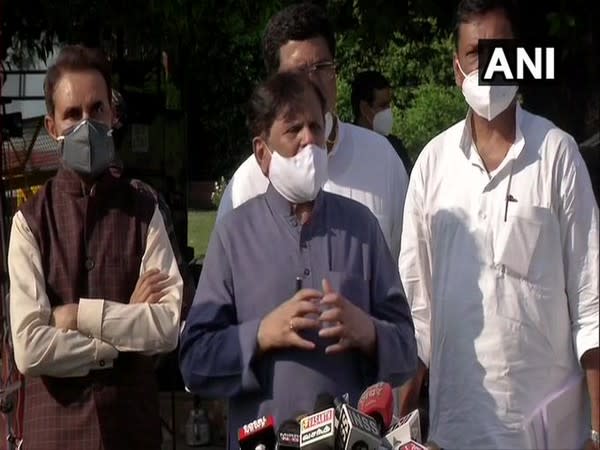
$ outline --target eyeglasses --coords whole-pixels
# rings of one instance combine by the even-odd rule
[[[308,75],[309,77],[315,75],[324,76],[330,79],[334,77],[336,72],[336,65],[334,61],[325,61],[302,67],[298,69]]]

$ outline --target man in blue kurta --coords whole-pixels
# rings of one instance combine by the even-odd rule
[[[325,102],[319,90],[305,74],[284,72],[276,75],[256,89],[249,104],[248,122],[258,163],[270,181],[267,191],[224,216],[213,232],[193,304],[183,331],[181,345],[181,369],[186,384],[196,395],[229,399],[229,448],[235,448],[238,428],[260,416],[273,415],[277,423],[312,409],[318,393],[348,394],[352,404],[369,384],[382,380],[398,386],[416,371],[416,348],[413,325],[397,269],[375,216],[364,206],[352,200],[321,190],[327,176],[327,155],[324,146],[324,118]]]

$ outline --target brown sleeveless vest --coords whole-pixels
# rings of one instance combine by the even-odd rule
[[[47,182],[37,195],[24,205],[21,210],[39,246],[49,300],[52,306],[76,302],[81,298],[96,298],[127,303],[134,289],[146,243],[147,230],[156,205],[152,197],[130,185],[128,181],[107,174],[87,193],[75,173],[61,168],[56,176]],[[24,445],[24,450],[114,450],[159,449],[161,432],[157,387],[151,358],[137,353],[120,353],[112,369],[96,370],[84,377],[58,378],[45,376],[25,378]]]

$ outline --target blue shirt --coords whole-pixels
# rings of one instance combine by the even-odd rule
[[[327,392],[335,396],[348,392],[354,404],[368,385],[383,380],[398,386],[415,373],[417,358],[413,324],[396,266],[374,215],[364,206],[347,198],[321,191],[315,201],[311,220],[303,226],[299,223],[289,203],[270,184],[266,193],[250,200],[222,218],[212,234],[196,294],[182,335],[180,362],[184,381],[191,391],[203,397],[229,398],[229,448],[237,448],[237,429],[261,415],[274,415],[277,424],[302,412],[311,412],[318,393]],[[317,343],[314,351],[286,349],[259,355],[256,337],[260,321],[267,314],[294,295],[297,277],[303,277],[303,287],[321,290],[321,279],[327,278],[334,289],[370,315],[375,323],[377,346],[376,354],[371,358],[356,350],[336,355],[325,355],[325,346],[333,344],[318,337],[317,332],[305,332],[304,337]]]

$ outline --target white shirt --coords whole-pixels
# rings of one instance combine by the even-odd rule
[[[324,190],[352,199],[368,207],[377,218],[394,258],[399,256],[404,202],[408,183],[408,176],[400,159],[387,139],[367,129],[338,121],[339,126],[337,143],[329,154],[328,169],[328,180],[324,186]],[[237,169],[225,190],[220,203],[217,215],[217,221],[226,213],[252,198],[265,192],[269,183],[268,179],[263,174],[254,156],[250,155]]]
[[[419,357],[430,369],[430,391],[431,439],[446,449],[531,449],[529,437],[524,428],[533,411],[553,392],[557,391],[574,376],[583,376],[578,361],[586,351],[599,346],[599,252],[598,207],[593,195],[589,175],[573,138],[548,121],[516,107],[517,136],[503,163],[492,173],[487,173],[471,138],[469,117],[437,136],[426,146],[414,166],[407,196],[399,267],[415,323]],[[589,424],[581,423],[582,430],[564,429],[585,439]]]
[[[32,376],[76,377],[86,375],[89,371],[110,368],[119,352],[138,352],[150,354],[170,351],[177,347],[183,283],[160,212],[156,207],[148,229],[145,248],[140,267],[140,274],[156,267],[169,276],[166,281],[165,294],[156,304],[129,304],[126,298],[124,303],[100,299],[80,299],[77,320],[77,330],[60,329],[50,325],[52,310],[47,293],[40,252],[36,240],[20,210],[13,218],[8,256],[8,264],[10,279],[10,318],[15,360],[19,372]]]

